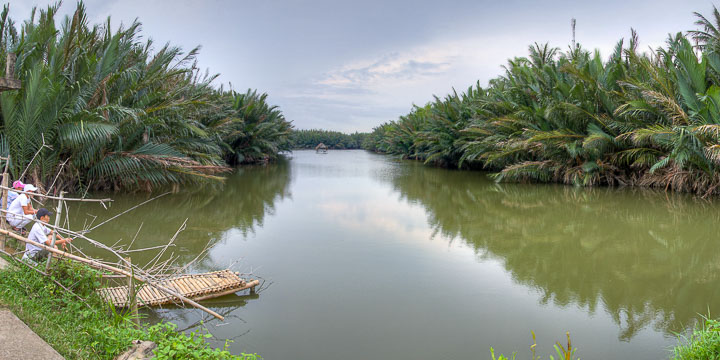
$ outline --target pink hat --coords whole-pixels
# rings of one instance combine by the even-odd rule
[[[25,186],[25,184],[18,180],[14,182],[13,183],[13,188],[22,190]]]

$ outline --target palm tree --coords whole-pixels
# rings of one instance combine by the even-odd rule
[[[629,41],[619,41],[610,57],[604,61],[597,51],[592,53],[578,45],[563,53],[549,45],[536,43],[529,47],[529,56],[509,60],[503,75],[490,81],[487,88],[474,87],[462,94],[454,93],[421,107],[417,107],[409,114],[375,129],[366,144],[368,148],[418,159],[440,166],[484,167],[495,172],[493,176],[497,181],[525,181],[558,182],[577,185],[616,184],[655,186],[695,192],[707,195],[720,192],[720,59],[720,12],[714,8],[712,20],[697,13],[699,30],[689,32],[697,42],[695,47],[684,34],[671,35],[666,46],[649,53],[638,53],[638,36],[633,30]]]
[[[234,95],[212,87],[211,83],[218,75],[201,74],[196,65],[197,48],[185,53],[179,48],[167,44],[156,50],[151,40],[140,42],[140,22],[112,31],[109,20],[105,24],[90,25],[83,3],[78,3],[76,11],[56,26],[57,4],[39,12],[34,9],[29,20],[22,24],[19,37],[14,31],[14,23],[7,16],[7,5],[0,15],[0,52],[11,50],[19,55],[15,70],[23,82],[22,90],[0,95],[2,110],[2,134],[0,150],[7,149],[13,160],[10,172],[16,178],[24,174],[36,182],[49,182],[57,174],[59,188],[133,188],[150,190],[164,185],[220,179],[217,175],[229,170],[223,155],[228,145],[209,127],[218,117],[231,116],[233,123],[244,124],[243,132],[254,141],[234,143],[234,152],[247,155],[241,163],[273,157],[284,148],[287,135],[283,131],[291,127],[278,109],[267,104],[264,95],[248,94],[247,100],[237,99],[233,108]],[[246,117],[240,120],[233,112]]]

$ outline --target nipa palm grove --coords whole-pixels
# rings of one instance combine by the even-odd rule
[[[266,95],[253,91],[238,93],[210,85],[216,77],[198,69],[195,62],[198,48],[185,53],[178,47],[154,44],[151,39],[142,40],[138,22],[125,26],[111,25],[110,18],[104,24],[90,24],[83,4],[79,3],[73,15],[61,18],[57,15],[58,5],[34,11],[21,23],[11,20],[7,4],[0,15],[0,68],[5,69],[6,53],[15,53],[17,58],[13,72],[21,81],[22,89],[2,92],[0,99],[2,121],[0,131],[0,156],[10,155],[9,170],[12,178],[48,185],[54,183],[54,190],[150,190],[160,187],[218,179],[234,165],[272,161],[280,151],[289,149],[289,137],[292,126],[275,105],[268,104]]]
[[[364,141],[364,147],[442,166],[491,170],[496,180],[554,182],[581,185],[627,185],[650,186],[709,195],[720,193],[720,14],[716,9],[709,18],[697,13],[697,30],[671,35],[663,48],[640,51],[637,34],[620,41],[607,59],[576,44],[563,51],[545,44],[533,44],[527,57],[509,59],[503,76],[490,80],[487,88],[477,85],[460,94],[455,92],[378,127]],[[72,16],[59,19],[56,6],[30,13],[28,19],[18,24],[9,17],[7,4],[0,15],[0,68],[4,69],[7,52],[18,56],[13,72],[22,81],[22,89],[0,93],[0,156],[10,155],[10,176],[67,190],[102,189],[150,190],[160,187],[218,179],[234,165],[273,161],[281,150],[290,150],[292,126],[279,109],[267,102],[267,95],[249,90],[243,94],[211,85],[216,76],[198,70],[195,60],[198,48],[185,53],[179,48],[141,39],[139,22],[113,28],[110,23],[90,24],[81,2]]]
[[[627,185],[657,187],[707,195],[720,194],[720,31],[720,13],[715,9],[710,18],[696,13],[696,30],[670,35],[665,46],[640,51],[637,34],[633,31],[628,41],[620,40],[607,59],[576,44],[565,51],[537,43],[531,46],[528,56],[509,59],[503,75],[490,81],[487,87],[475,86],[461,94],[455,93],[413,110],[397,120],[378,126],[365,141],[365,148],[420,160],[439,166],[488,169],[498,181],[554,182],[581,185]]]

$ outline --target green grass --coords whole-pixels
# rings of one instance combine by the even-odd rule
[[[100,286],[99,273],[84,266],[64,261],[56,263],[50,271],[49,275],[79,296],[82,300],[69,293],[44,276],[23,266],[14,266],[0,272],[0,302],[6,307],[10,309],[32,329],[62,355],[69,359],[112,359],[129,348],[135,339],[154,341],[158,346],[155,351],[156,359],[239,359],[250,360],[261,359],[257,354],[232,355],[227,349],[228,343],[221,349],[213,349],[205,340],[210,334],[199,332],[187,334],[175,331],[175,325],[170,323],[160,323],[150,326],[135,327],[129,314],[116,311],[105,303],[95,294],[95,290]]]
[[[713,360],[720,359],[720,321],[705,318],[702,328],[695,329],[689,337],[681,337],[681,343],[674,348],[674,353],[673,360]]]

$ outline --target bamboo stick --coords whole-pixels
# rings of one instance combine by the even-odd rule
[[[253,288],[259,284],[259,280],[254,280],[249,282],[244,286],[231,289],[224,291],[220,293],[210,294],[192,298],[197,301],[200,301],[232,294],[249,288]]]
[[[61,216],[63,201],[64,192],[61,191],[60,196],[60,198],[56,212],[55,227],[58,227]],[[55,248],[55,245],[57,237],[57,231],[53,231],[53,233],[50,247]],[[49,271],[50,266],[52,257],[48,255],[48,258],[46,262],[46,266],[45,271]]]
[[[85,233],[89,232],[117,218],[137,208],[155,200],[166,195],[170,194],[170,192],[164,192],[166,193],[161,194],[143,202],[132,207],[106,220],[95,226],[84,231],[82,232]]]
[[[136,298],[135,283],[134,285],[133,277],[127,277],[128,285],[128,299],[129,307],[132,313],[133,322],[138,326],[140,325],[138,314],[138,308]],[[130,256],[126,258],[127,263],[132,264]],[[128,265],[128,271],[132,272],[132,265]]]
[[[6,187],[10,187],[9,178],[9,171],[10,155],[6,158],[2,158],[5,162],[5,164],[2,176],[2,180],[0,186]],[[1,205],[3,210],[9,208],[8,197],[8,189],[2,189],[2,200]],[[0,227],[3,229],[9,229],[10,227],[6,220],[5,216],[0,216]],[[7,237],[4,235],[0,241],[0,246],[4,252],[5,248]]]
[[[6,186],[0,186],[0,189],[7,190],[13,190],[19,193],[29,194],[49,199],[61,200],[61,197],[58,197],[46,195],[32,191],[31,192],[16,190],[10,187]],[[102,203],[115,201],[109,198],[103,199],[97,199],[75,198],[63,198],[64,201],[87,202],[100,202]]]
[[[8,208],[8,189],[2,189],[2,201],[0,204],[4,210]],[[3,177],[1,182],[2,186],[7,186],[9,183],[9,174],[7,171],[7,163],[6,161],[5,171],[2,175]],[[2,229],[8,229],[9,227],[5,216],[0,216],[0,225]],[[4,235],[0,241],[0,248],[5,249],[6,239]]]
[[[88,259],[73,255],[63,251],[49,247],[47,245],[35,242],[9,231],[0,228],[0,234],[8,235],[16,239],[39,247],[45,249],[50,252],[69,259],[84,263],[96,268],[113,272],[135,278],[135,279],[174,297],[178,298],[181,302],[189,304],[210,314],[224,322],[224,317],[210,309],[184,296],[176,291],[169,289],[149,281],[144,277],[138,276],[116,267],[98,262],[98,261]]]

